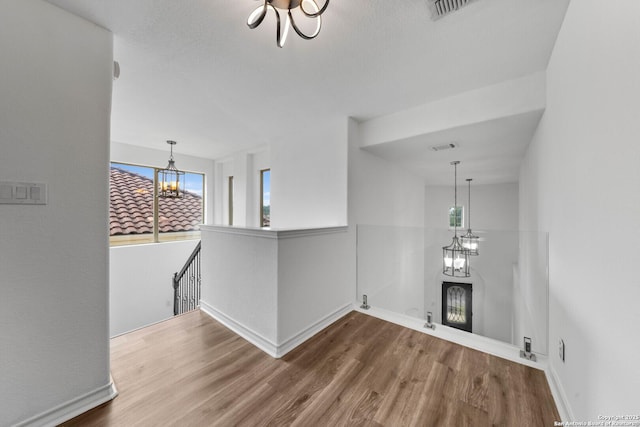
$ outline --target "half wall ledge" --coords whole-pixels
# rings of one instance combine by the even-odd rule
[[[279,229],[208,225],[202,225],[201,229],[202,247],[202,275],[201,306],[204,311],[273,357],[281,357],[325,327],[350,312],[353,295],[352,271],[353,253],[347,226],[299,229]]]

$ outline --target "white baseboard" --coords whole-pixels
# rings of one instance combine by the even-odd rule
[[[466,332],[439,324],[436,324],[435,329],[424,328],[425,320],[383,309],[374,307],[365,310],[360,308],[360,303],[354,302],[353,309],[362,313],[384,320],[430,335],[467,347],[521,364],[541,370],[545,369],[547,361],[546,355],[536,354],[537,361],[531,361],[520,357],[520,349],[516,346],[490,338],[479,335]]]
[[[231,318],[213,307],[202,299],[200,302],[200,310],[216,320],[238,335],[239,335],[266,353],[275,358],[277,357],[277,344],[265,337]]]
[[[238,322],[216,309],[201,299],[200,304],[201,311],[210,316],[266,353],[275,358],[280,358],[313,336],[320,331],[352,311],[352,303],[347,304],[332,313],[325,316],[308,327],[291,337],[281,343],[276,343]]]
[[[349,303],[322,318],[303,330],[286,340],[278,346],[278,357],[282,357],[309,339],[328,326],[332,324],[352,311],[353,311],[353,307],[351,303]]]
[[[545,370],[546,377],[557,407],[561,420],[565,422],[574,420],[575,418],[572,410],[561,382],[551,364],[550,362]]]
[[[62,404],[16,424],[15,427],[54,427],[79,415],[111,400],[117,396],[118,393],[112,378],[108,384]]]

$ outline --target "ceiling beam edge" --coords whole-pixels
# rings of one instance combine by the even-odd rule
[[[520,78],[470,91],[399,112],[365,121],[359,124],[361,139],[361,147],[367,147],[458,127],[545,109],[546,105],[546,71],[541,71]]]

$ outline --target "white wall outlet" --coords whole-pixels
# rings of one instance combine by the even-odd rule
[[[564,362],[565,360],[565,344],[563,340],[561,338],[559,341],[559,354],[560,360]]]

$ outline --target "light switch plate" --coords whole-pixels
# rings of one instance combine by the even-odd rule
[[[0,181],[0,204],[40,205],[47,204],[47,184],[41,183],[13,182],[7,181]]]
[[[13,199],[13,186],[8,184],[0,184],[0,199],[9,200]]]
[[[38,201],[42,198],[41,197],[42,192],[40,187],[36,185],[37,186],[34,186],[30,187],[30,191],[29,198],[34,201]]]
[[[15,188],[15,199],[21,200],[23,199],[27,199],[27,186],[25,185],[16,185]]]

